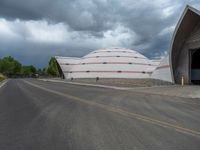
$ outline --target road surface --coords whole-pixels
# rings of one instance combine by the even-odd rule
[[[12,79],[0,88],[0,149],[3,150],[200,150],[200,100],[149,94],[127,91],[110,89],[59,83],[48,82],[30,79],[28,80],[16,79]]]

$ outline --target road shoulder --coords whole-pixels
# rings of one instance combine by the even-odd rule
[[[8,79],[3,79],[5,80],[0,81],[0,88],[2,88],[8,81]]]
[[[184,87],[177,85],[164,85],[160,86],[144,87],[122,87],[106,85],[94,84],[87,83],[73,82],[63,80],[47,79],[37,79],[39,80],[49,82],[53,82],[70,84],[74,85],[87,86],[93,87],[106,88],[120,90],[125,90],[134,92],[151,94],[160,95],[171,96],[187,98],[191,98],[200,99],[200,86],[184,86]]]

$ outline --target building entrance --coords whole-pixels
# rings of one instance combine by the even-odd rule
[[[190,74],[191,74],[190,76],[191,80],[191,84],[196,84],[200,85],[200,49],[196,49],[198,50],[192,50],[190,54],[191,61],[190,62],[191,66],[190,64]]]

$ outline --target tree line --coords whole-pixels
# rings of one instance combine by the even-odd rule
[[[55,58],[53,56],[49,61],[48,66],[45,68],[36,68],[36,67],[32,65],[26,66],[27,65],[22,65],[19,61],[14,58],[10,56],[6,57],[5,57],[1,59],[0,60],[0,74],[3,74],[4,76],[11,77],[36,77],[41,76],[50,77],[48,76],[54,77],[58,77],[59,75],[59,69],[56,62]]]

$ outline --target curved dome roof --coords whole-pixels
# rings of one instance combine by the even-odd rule
[[[64,59],[60,57],[56,57],[57,60],[61,67],[66,78],[97,78],[95,77],[104,78],[149,78],[152,72],[156,67],[157,65],[150,60],[146,57],[138,52],[133,50],[122,48],[109,48],[107,49],[102,49],[96,50],[86,55],[80,59],[75,59],[73,62],[73,58],[69,58],[65,57],[67,59]]]
[[[110,48],[108,49],[102,49],[96,50],[83,57],[84,58],[93,57],[93,56],[97,57],[100,56],[98,57],[114,56],[114,57],[116,56],[120,56],[125,57],[123,56],[127,57],[125,56],[133,57],[144,58],[148,59],[147,58],[138,52],[133,50],[122,48]]]
[[[165,57],[161,60],[161,61],[160,63],[153,72],[151,76],[151,78],[158,79],[165,81],[173,82],[172,81],[170,69],[169,60],[169,55]]]

